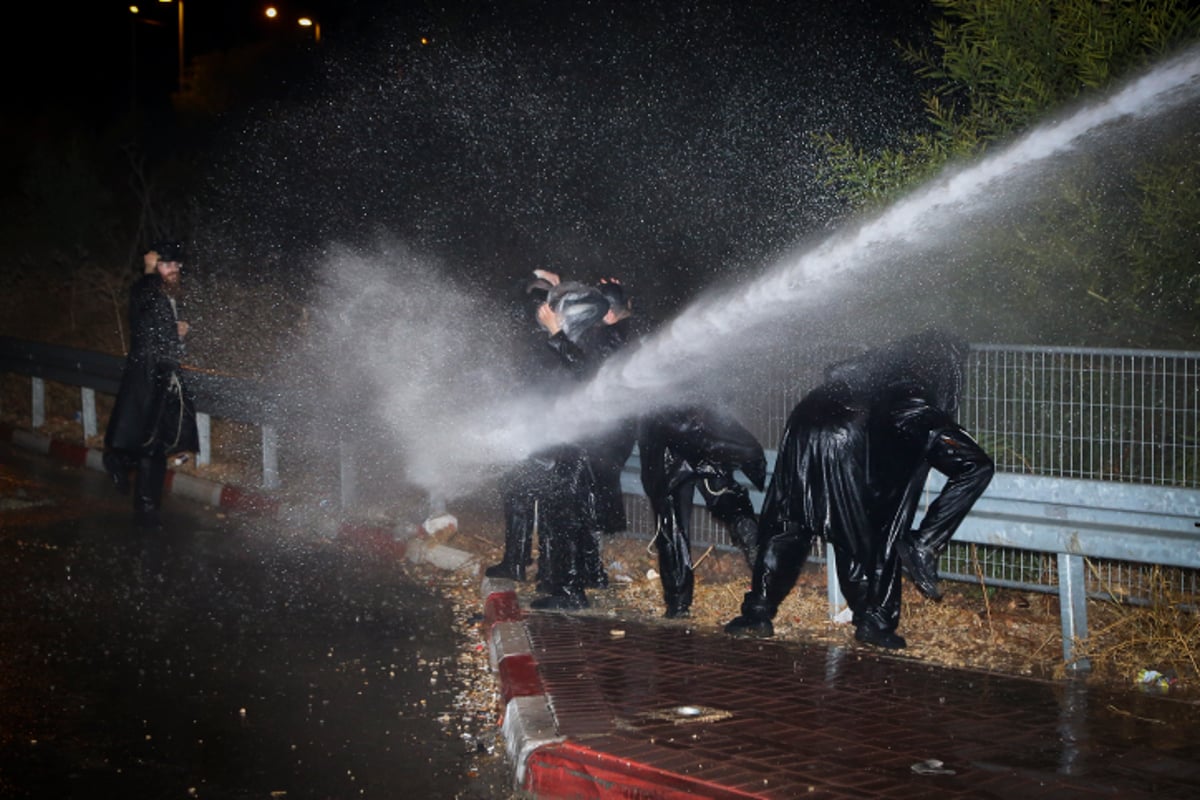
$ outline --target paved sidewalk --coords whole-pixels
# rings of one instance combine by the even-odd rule
[[[1194,798],[1200,796],[1200,706],[1163,696],[1091,689],[1078,682],[1057,683],[936,667],[858,647],[833,648],[773,640],[737,640],[718,633],[699,633],[682,624],[522,610],[512,582],[484,579],[483,591],[491,654],[506,705],[505,734],[520,787],[539,798],[913,798]]]
[[[583,614],[529,613],[511,581],[482,579],[485,636],[504,705],[503,731],[519,789],[537,798],[638,798],[644,800],[695,798],[1100,798],[1200,798],[1200,706],[1168,696],[1088,688],[1081,683],[1049,682],[936,667],[864,647],[838,648],[775,640],[742,640],[694,630],[684,623]],[[427,520],[419,529],[342,521],[338,535],[367,540],[392,556],[451,570],[477,567],[472,554],[441,545],[428,535],[456,520],[448,515]],[[273,515],[280,510],[274,497],[178,474],[168,490],[220,507]],[[0,424],[0,439],[78,466],[100,469],[98,452]]]

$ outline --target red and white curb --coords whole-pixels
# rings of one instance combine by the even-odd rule
[[[514,768],[514,785],[519,791],[528,785],[527,765],[533,753],[544,746],[566,741],[557,732],[557,722],[539,676],[513,581],[484,577],[482,584],[482,597],[484,605],[484,631],[492,670],[497,676],[504,708],[502,730],[509,758]]]
[[[214,507],[229,510],[271,515],[278,514],[280,504],[279,499],[265,494],[168,469],[164,486],[164,493],[189,499]],[[75,467],[85,467],[98,471],[104,471],[102,451],[85,445],[58,440],[35,432],[0,423],[0,441],[8,441],[20,448],[51,457]]]
[[[417,563],[453,571],[476,565],[477,557],[471,553],[441,544],[430,537],[446,528],[457,528],[457,520],[450,514],[441,514],[429,518],[418,527],[390,526],[382,523],[347,520],[340,523],[336,532],[339,538],[389,551],[392,555]],[[276,517],[281,511],[280,499],[267,494],[168,469],[163,493],[184,498],[218,509]],[[81,444],[58,440],[42,434],[0,422],[0,442],[9,442],[16,446],[54,459],[72,466],[104,471],[102,450]]]

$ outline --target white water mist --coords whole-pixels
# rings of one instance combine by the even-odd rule
[[[355,380],[371,381],[373,402],[404,450],[410,480],[448,497],[471,489],[498,468],[552,445],[599,432],[619,418],[640,414],[657,406],[691,399],[688,387],[718,379],[727,366],[772,350],[787,342],[776,341],[782,321],[813,313],[855,290],[856,283],[905,255],[921,254],[948,237],[970,235],[963,222],[993,203],[1016,203],[1035,186],[1043,166],[1116,125],[1149,117],[1196,100],[1200,92],[1200,51],[1193,50],[1157,68],[1108,97],[1036,129],[1004,149],[967,166],[948,171],[874,217],[837,234],[773,268],[749,285],[701,298],[634,351],[611,360],[591,382],[564,396],[543,397],[526,394],[507,372],[493,368],[503,358],[488,343],[503,340],[494,327],[500,315],[477,309],[468,292],[425,286],[438,301],[431,310],[411,303],[378,310],[393,321],[378,325],[363,339],[358,320],[348,320],[337,334],[363,341],[367,371]],[[356,281],[334,293],[336,301],[356,308],[355,291],[380,292],[364,263],[358,265]],[[403,271],[393,272],[386,290],[409,294]]]

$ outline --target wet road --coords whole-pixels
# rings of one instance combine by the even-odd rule
[[[509,780],[488,758],[481,775],[477,750],[484,742],[466,741],[456,720],[457,656],[469,644],[455,632],[451,608],[435,590],[406,575],[403,564],[347,549],[314,532],[275,521],[233,520],[181,499],[167,498],[164,532],[147,536],[129,528],[129,499],[117,496],[98,472],[66,467],[0,444],[0,796],[8,798],[260,798],[503,797]]]

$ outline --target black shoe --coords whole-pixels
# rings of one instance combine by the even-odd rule
[[[125,469],[118,465],[110,463],[105,459],[105,470],[118,493],[125,496],[129,495],[131,490],[131,484],[129,474],[129,470]]]
[[[773,623],[769,620],[759,620],[750,618],[743,615],[739,615],[725,625],[724,631],[731,636],[742,638],[768,638],[774,635]]]
[[[163,524],[158,510],[148,510],[135,512],[134,519],[135,526],[140,530],[146,532],[155,532],[163,530]]]
[[[597,575],[588,578],[585,584],[586,588],[601,589],[607,589],[609,585],[609,582],[606,574],[602,572]]]
[[[578,610],[589,607],[589,603],[586,596],[583,592],[561,592],[546,595],[535,599],[530,603],[530,608],[537,610],[550,610],[567,611]]]
[[[522,568],[516,568],[509,564],[503,561],[485,569],[485,576],[493,578],[499,578],[522,582],[525,580],[525,570]]]
[[[937,557],[931,552],[902,538],[896,544],[903,571],[922,595],[931,600],[939,601],[943,598],[938,585],[939,581]]]
[[[860,642],[887,649],[902,649],[906,647],[906,640],[893,631],[884,630],[868,622],[864,622],[856,628],[855,639]]]
[[[691,618],[690,609],[682,607],[668,607],[663,616],[668,619],[674,619]]]

